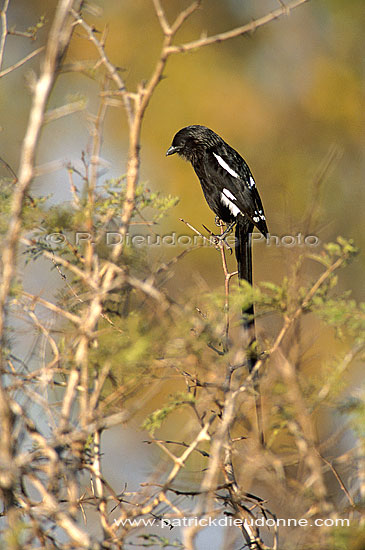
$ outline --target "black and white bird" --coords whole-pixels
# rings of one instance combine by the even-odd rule
[[[200,181],[206,201],[217,217],[228,225],[227,231],[236,224],[235,254],[236,254],[239,279],[244,279],[252,285],[252,256],[251,235],[255,226],[266,238],[268,234],[264,209],[252,174],[247,164],[240,155],[217,134],[205,126],[194,125],[183,128],[175,135],[171,145],[165,155],[172,155],[176,153],[191,163]],[[254,309],[252,305],[243,311],[243,325],[247,350],[247,364],[249,371],[253,369],[257,360]],[[258,431],[262,445],[265,444],[262,418],[260,393],[258,389],[257,375],[254,376],[256,391],[255,401]]]
[[[251,236],[254,226],[267,238],[268,232],[264,210],[253,176],[245,160],[215,132],[204,126],[198,125],[191,125],[180,130],[174,137],[172,143],[166,154],[168,156],[176,153],[191,163],[199,179],[206,201],[218,218],[228,225],[228,231],[235,223],[235,251],[237,262],[239,279],[245,279],[252,285],[252,255]],[[247,348],[247,364],[249,371],[253,369],[257,360],[256,342],[253,304],[243,312],[243,326],[245,334],[245,344]],[[258,429],[262,445],[264,445],[264,437],[260,393],[257,390],[255,399]],[[256,391],[258,388],[258,380],[255,374]]]
[[[174,137],[171,145],[166,154],[168,156],[176,153],[191,163],[199,179],[206,201],[216,216],[230,227],[236,224],[236,236],[235,251],[238,267],[238,275],[240,279],[245,279],[252,285],[251,234],[255,226],[267,238],[268,232],[264,210],[253,176],[245,160],[215,132],[204,126],[198,125],[193,125],[181,129]]]

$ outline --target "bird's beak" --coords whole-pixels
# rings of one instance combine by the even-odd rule
[[[166,156],[169,156],[174,154],[177,153],[179,148],[174,146],[170,146],[166,153]]]

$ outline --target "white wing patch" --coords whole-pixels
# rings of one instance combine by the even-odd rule
[[[262,209],[257,210],[255,212],[255,216],[252,218],[255,223],[258,223],[260,220],[265,221],[266,219],[264,214],[263,213]]]
[[[240,209],[228,198],[224,192],[226,192],[227,191],[225,188],[223,193],[222,191],[221,195],[221,199],[224,205],[228,207],[233,216],[238,217],[236,216],[240,213]],[[231,193],[230,194],[233,198],[234,201],[235,199]]]
[[[220,156],[213,152],[213,154],[220,165],[223,168],[232,176],[236,178],[239,178],[239,175],[231,168],[229,166]]]
[[[255,182],[252,176],[250,176],[250,181],[248,185],[249,188],[251,189],[256,186]]]
[[[236,198],[228,189],[224,188],[223,190],[223,194],[227,196],[226,197],[230,199],[235,201],[236,199]]]

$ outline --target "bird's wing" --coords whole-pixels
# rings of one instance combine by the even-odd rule
[[[265,235],[267,234],[267,229],[265,216],[263,206],[254,179],[246,162],[234,150],[228,151],[222,151],[212,150],[207,152],[207,158],[205,163],[206,175],[209,179],[214,181],[221,195],[222,201],[230,208],[232,213],[236,216],[239,211],[247,216],[258,229]]]

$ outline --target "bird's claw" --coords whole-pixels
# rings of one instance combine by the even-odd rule
[[[232,249],[228,243],[226,241],[226,235],[217,235],[211,234],[211,242],[216,246],[220,246],[218,245],[223,244],[230,252],[231,255],[232,253]]]
[[[222,243],[230,252],[231,255],[232,253],[232,249],[230,245],[226,242],[226,238],[228,234],[232,228],[232,224],[229,226],[227,228],[222,234],[216,235],[212,233],[212,231],[203,224],[203,228],[210,234],[210,240],[215,246],[219,246]],[[218,219],[219,221],[219,225],[221,228],[221,220],[216,215],[216,224]]]

